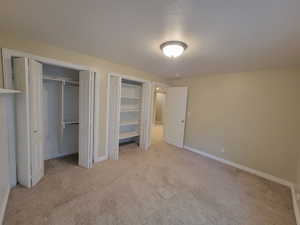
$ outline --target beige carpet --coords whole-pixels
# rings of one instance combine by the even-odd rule
[[[4,225],[111,225],[248,225],[296,225],[292,208],[291,194],[288,188],[221,164],[193,153],[170,146],[162,142],[153,145],[149,151],[141,152],[134,145],[122,147],[122,152],[119,161],[107,161],[97,164],[91,169],[84,169],[72,164],[72,157],[67,160],[55,160],[47,162],[47,174],[37,186],[31,189],[16,187],[11,192],[5,217]]]

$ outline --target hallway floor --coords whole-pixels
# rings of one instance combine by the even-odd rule
[[[162,225],[296,225],[292,205],[291,194],[289,188],[263,179],[203,157],[194,153],[171,146],[162,142],[152,145],[149,151],[141,152],[135,145],[125,146],[126,151],[121,151],[120,160],[115,161],[108,160],[94,165],[93,169],[85,169],[71,163],[64,163],[59,169],[50,171],[35,188],[28,189],[18,186],[12,190],[10,195],[4,223],[6,225]]]
[[[163,141],[163,125],[155,124],[154,126],[153,124],[152,131],[152,144],[155,144]]]

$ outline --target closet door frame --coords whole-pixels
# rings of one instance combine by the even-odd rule
[[[41,63],[68,68],[80,71],[88,70],[95,73],[94,92],[94,111],[93,138],[93,148],[91,154],[93,163],[100,161],[98,156],[99,144],[100,127],[98,123],[100,123],[100,73],[96,69],[85,66],[80,65],[66,62],[50,58],[39,56],[24,52],[5,48],[1,48],[2,55],[3,77],[3,84],[4,88],[15,89],[13,79],[12,58],[17,57],[22,57],[37,61]],[[16,146],[12,143],[16,143],[16,139],[15,134],[16,133],[15,124],[11,124],[8,131],[10,145],[9,146],[9,159],[10,167],[16,167],[16,156],[15,158],[16,150]],[[16,173],[10,173],[11,187],[16,185]],[[10,110],[11,115],[15,115],[15,109],[13,105]]]
[[[143,95],[142,100],[143,98],[142,107],[142,119],[145,120],[141,132],[141,138],[140,143],[141,147],[143,150],[147,150],[149,148],[151,139],[151,119],[152,121],[151,115],[152,109],[151,111],[152,105],[151,95],[152,89],[152,82],[148,80],[140,79],[135,77],[117,73],[109,73],[108,75],[107,88],[107,110],[106,115],[107,113],[106,122],[106,155],[110,155],[111,148],[110,150],[109,147],[109,139],[111,136],[115,138],[119,136],[119,134],[115,135],[111,135],[110,132],[109,125],[110,127],[110,120],[109,116],[110,112],[109,110],[111,102],[109,92],[110,94],[110,82],[112,77],[118,77],[122,80],[123,79],[130,80],[142,83],[143,85]],[[113,113],[121,113],[117,111]],[[144,87],[146,86],[147,88]]]

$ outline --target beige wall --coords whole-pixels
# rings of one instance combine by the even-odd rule
[[[188,111],[190,114],[187,118],[185,138],[185,145],[202,150],[208,153],[273,175],[294,182],[296,179],[297,158],[299,154],[300,140],[300,70],[289,69],[291,70],[261,71],[245,73],[212,75],[194,77],[172,81],[171,84],[179,86],[188,86]],[[221,153],[224,147],[225,152]]]
[[[4,34],[0,34],[0,48],[6,48],[13,49],[29,53],[40,56],[52,58],[75,64],[85,65],[93,68],[100,72],[101,78],[100,80],[101,84],[100,99],[101,103],[100,108],[100,131],[101,129],[100,138],[99,156],[103,156],[105,152],[106,132],[106,102],[107,94],[106,92],[107,88],[107,76],[109,72],[114,72],[124,74],[158,82],[164,82],[164,80],[155,75],[146,73],[142,71],[126,66],[112,63],[108,61],[82,54],[76,52],[55,47],[39,42],[35,41],[23,40],[19,40],[14,37],[10,35]],[[1,67],[0,71],[2,71]]]

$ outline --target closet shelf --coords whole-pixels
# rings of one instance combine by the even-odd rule
[[[140,109],[139,105],[121,105],[121,110],[119,111],[124,112],[139,112],[140,110]]]
[[[0,88],[0,94],[10,94],[17,93],[21,93],[21,91],[12,89],[6,89]]]
[[[79,124],[79,122],[77,121],[64,121],[63,123],[66,125],[70,125]]]
[[[138,100],[142,98],[137,96],[136,97],[134,96],[121,96],[121,98],[128,99],[133,99]]]
[[[121,109],[121,112],[140,112],[140,109],[138,108],[134,108],[130,109],[126,108],[125,109]]]
[[[139,123],[139,121],[137,120],[135,121],[122,121],[120,124],[120,126],[125,126],[134,125],[138,125]]]
[[[66,79],[52,77],[46,76],[45,75],[43,79],[46,80],[61,82],[65,82],[67,83],[79,85],[79,81],[68,80]]]
[[[137,84],[133,84],[123,83],[122,81],[122,86],[128,87],[141,89],[141,86],[135,85]]]
[[[124,132],[120,133],[119,137],[120,141],[121,139],[125,139],[139,136],[139,133],[135,131],[131,131],[133,132]]]

